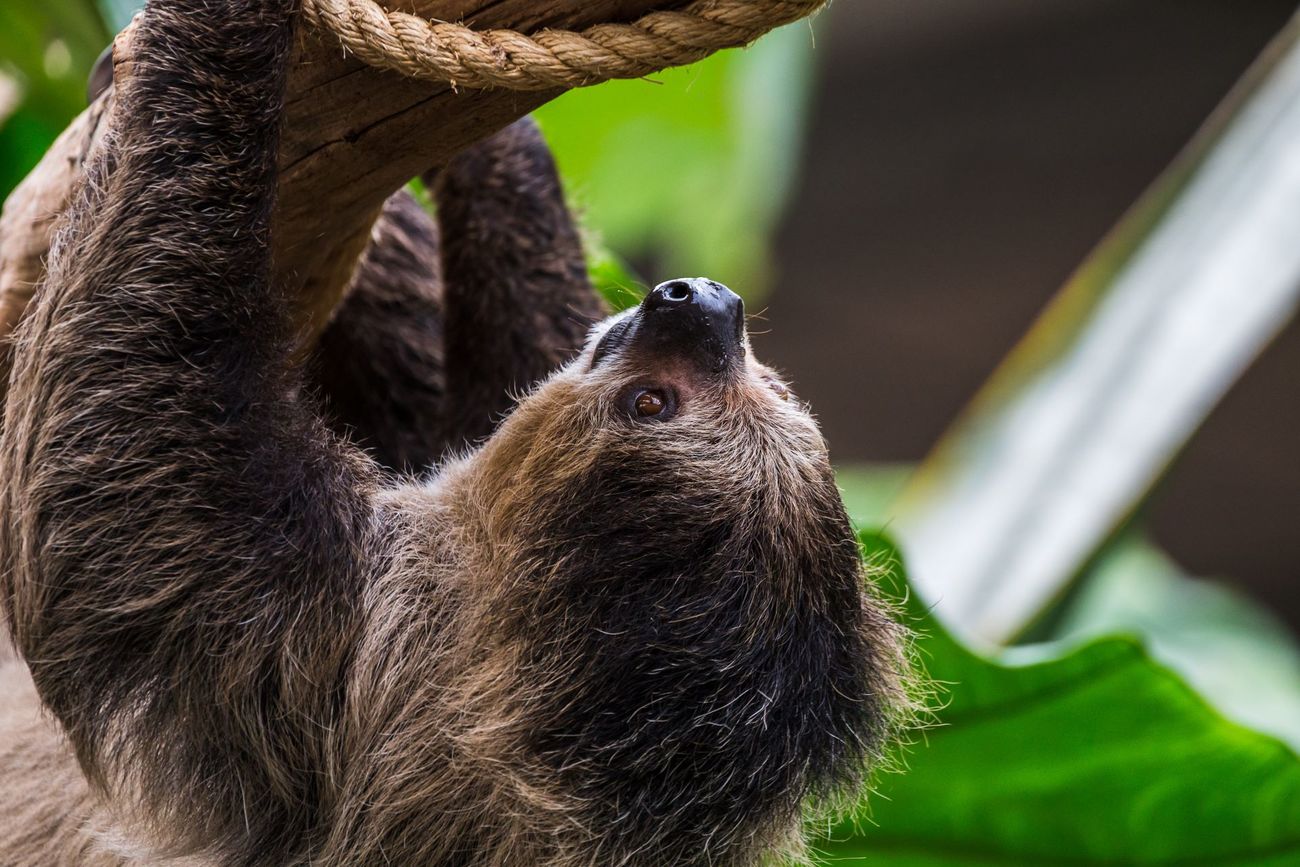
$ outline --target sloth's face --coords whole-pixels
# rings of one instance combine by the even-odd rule
[[[593,329],[582,354],[525,400],[518,415],[547,430],[545,438],[570,443],[563,463],[597,463],[618,476],[618,467],[631,474],[639,467],[648,476],[624,481],[644,490],[654,482],[662,493],[700,493],[701,484],[715,496],[727,492],[738,495],[757,486],[797,489],[802,479],[828,466],[824,442],[810,414],[773,370],[755,360],[747,337],[743,301],[726,287],[705,278],[670,280],[653,289],[639,306],[606,320]]]
[[[540,503],[555,504],[555,521],[590,540],[598,537],[620,547],[638,536],[649,545],[667,548],[712,531],[729,536],[762,525],[770,532],[795,533],[819,543],[851,535],[830,469],[823,440],[812,417],[776,374],[753,357],[746,335],[743,302],[727,288],[706,279],[678,279],[657,286],[638,307],[611,318],[595,327],[582,354],[526,397],[486,447],[501,508],[492,510],[519,529],[544,519]],[[551,526],[545,537],[558,538]]]
[[[585,353],[575,366],[586,373],[589,383],[616,387],[615,409],[635,423],[669,423],[683,413],[710,416],[719,403],[726,405],[748,390],[761,409],[773,410],[772,397],[788,402],[790,390],[774,373],[754,360],[747,340],[743,301],[726,287],[711,280],[700,278],[667,281],[649,292],[641,305],[601,324],[594,331]]]

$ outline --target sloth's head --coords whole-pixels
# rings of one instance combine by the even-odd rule
[[[755,359],[748,343],[742,299],[720,283],[698,278],[670,280],[652,289],[639,306],[596,325],[579,357],[527,395],[486,446],[480,462],[489,480],[478,485],[493,526],[492,538],[508,544],[537,567],[555,567],[566,576],[591,570],[581,583],[614,582],[623,587],[688,575],[701,582],[712,573],[747,574],[765,593],[789,596],[827,593],[827,585],[856,587],[859,575],[858,552],[828,460],[825,443],[810,413],[775,372]]]
[[[475,459],[478,524],[493,547],[490,566],[500,626],[533,679],[536,706],[525,714],[532,749],[592,803],[605,804],[619,820],[691,836],[674,818],[713,834],[732,825],[739,834],[759,816],[790,817],[805,794],[835,792],[856,779],[887,735],[903,702],[901,634],[865,588],[860,556],[816,423],[786,385],[750,353],[741,298],[706,279],[678,279],[652,289],[642,304],[595,327],[582,354],[526,397]]]
[[[783,545],[796,545],[801,538],[847,540],[852,537],[829,466],[825,444],[812,417],[777,374],[754,358],[747,339],[743,301],[726,287],[706,279],[676,279],[659,285],[637,306],[596,326],[580,356],[527,396],[487,446],[502,530],[519,529],[527,534],[538,519],[553,511],[565,526],[560,535],[585,547],[594,544],[606,566],[613,556],[640,572],[671,572],[676,562],[698,567],[701,555],[737,532],[797,533]],[[796,579],[791,575],[770,575],[781,583]],[[556,526],[541,535],[554,541]]]

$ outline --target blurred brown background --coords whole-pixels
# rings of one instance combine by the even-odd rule
[[[1075,267],[1183,145],[1296,7],[1295,2],[1224,0],[1067,0],[839,0],[817,39],[822,69],[801,184],[776,248],[782,274],[769,309],[772,332],[759,338],[763,355],[781,366],[818,410],[837,462],[919,460]],[[1300,395],[1300,328],[1293,324],[1226,398],[1158,492],[1148,512],[1157,539],[1193,574],[1225,576],[1266,602],[1300,631],[1300,531]]]

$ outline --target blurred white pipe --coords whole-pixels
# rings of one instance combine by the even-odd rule
[[[1300,21],[1294,19],[1203,133],[1085,266],[919,472],[898,503],[897,529],[919,589],[949,625],[969,639],[1000,643],[1021,631],[1053,600],[1133,509],[1230,386],[1296,311],[1300,278]]]

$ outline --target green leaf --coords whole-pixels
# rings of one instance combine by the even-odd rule
[[[16,93],[16,104],[0,123],[0,199],[4,198],[37,162],[62,129],[86,105],[87,72],[109,38],[92,0],[5,0],[0,5],[0,79],[9,102]]]
[[[432,216],[436,215],[436,204],[434,203],[432,191],[427,187],[422,177],[418,176],[409,180],[405,189],[428,214]]]
[[[1251,599],[1226,584],[1187,576],[1171,559],[1137,533],[1128,533],[1108,547],[1062,614],[1051,635],[1059,641],[1079,641],[1105,633],[1125,632],[1141,637],[1154,658],[1176,671],[1227,716],[1248,726],[1278,736],[1295,748],[1300,748],[1300,645],[1282,622]]]
[[[1001,643],[1015,638],[1060,600],[1081,569],[1129,519],[1216,403],[1300,306],[1300,172],[1295,169],[1300,140],[1300,15],[1285,30],[1179,159],[1073,278],[916,474],[899,503],[898,531],[912,556],[917,584],[963,635]]]
[[[27,174],[43,156],[49,145],[58,134],[61,128],[52,125],[40,113],[32,111],[24,104],[7,117],[0,121],[0,201],[4,198]]]
[[[569,194],[608,247],[635,261],[653,262],[658,277],[709,275],[752,299],[761,293],[771,275],[767,242],[789,194],[802,131],[811,73],[812,35],[806,23],[775,31],[749,50],[721,52],[694,66],[662,72],[651,81],[617,81],[571,92],[536,113],[565,177]]]
[[[638,305],[646,293],[646,285],[633,271],[630,265],[608,248],[593,233],[587,232],[584,238],[584,249],[588,265],[589,277],[593,286],[602,296],[613,311],[617,312]]]
[[[881,535],[863,534],[866,557],[883,569],[882,584],[903,597],[905,609],[922,633],[917,649],[934,679],[946,684],[947,703],[936,712],[937,723],[905,751],[906,772],[882,776],[870,801],[819,841],[819,863],[830,865],[1173,865],[1279,865],[1300,863],[1300,759],[1281,742],[1224,720],[1174,674],[1152,661],[1138,641],[1122,638],[1100,639],[1048,658],[1040,648],[1033,663],[1017,665],[1014,652],[995,660],[984,659],[958,644],[907,590],[898,551]]]

